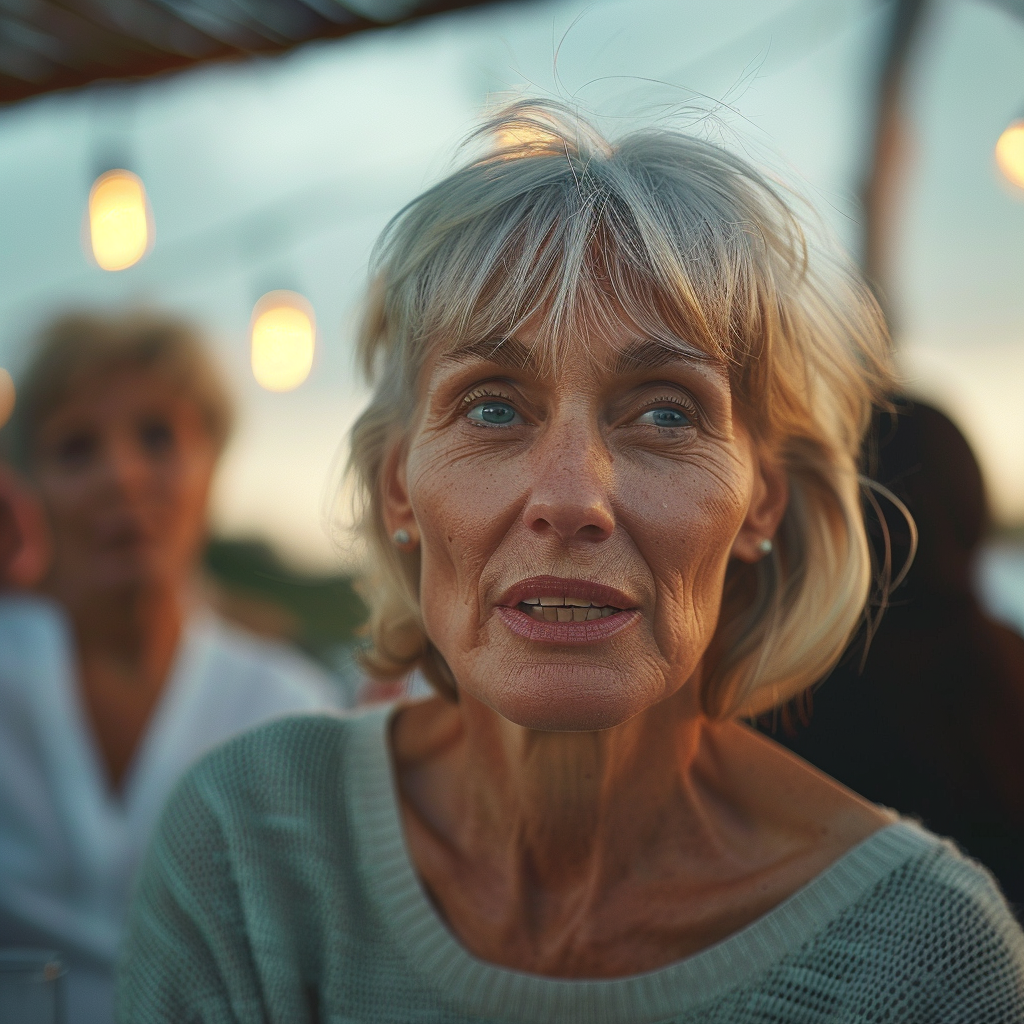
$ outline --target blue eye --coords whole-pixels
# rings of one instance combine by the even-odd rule
[[[684,427],[692,425],[691,419],[679,408],[670,406],[651,409],[645,412],[638,418],[637,422],[655,425],[661,427]]]
[[[502,426],[514,423],[517,418],[517,413],[511,405],[500,401],[487,401],[475,406],[467,412],[467,418],[479,423]]]

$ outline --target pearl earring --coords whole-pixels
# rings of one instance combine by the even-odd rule
[[[773,550],[773,541],[769,538],[763,538],[758,543],[758,549],[762,555],[769,555]]]
[[[397,529],[392,536],[392,540],[395,545],[400,547],[409,544],[411,538],[409,533],[404,529]]]

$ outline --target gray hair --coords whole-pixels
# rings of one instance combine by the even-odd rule
[[[727,575],[720,622],[707,657],[701,692],[703,709],[714,717],[759,713],[788,699],[831,670],[861,619],[871,581],[871,558],[861,511],[857,461],[872,406],[892,387],[888,339],[878,306],[855,270],[821,242],[812,242],[793,212],[794,198],[781,186],[723,147],[673,130],[645,128],[611,144],[572,111],[551,102],[520,102],[500,111],[476,135],[498,143],[412,202],[393,220],[378,243],[359,352],[375,392],[353,430],[350,463],[361,498],[360,527],[371,554],[366,593],[371,609],[368,667],[383,677],[396,677],[419,665],[440,690],[453,693],[451,675],[425,634],[418,601],[419,555],[396,552],[384,529],[380,480],[387,457],[403,440],[416,412],[419,374],[430,355],[509,336],[529,321],[539,357],[557,363],[568,347],[583,345],[595,328],[622,327],[671,347],[696,346],[727,370],[740,417],[758,442],[778,454],[788,472],[790,500],[771,555],[755,565],[733,563]]]

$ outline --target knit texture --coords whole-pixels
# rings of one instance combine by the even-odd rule
[[[305,718],[272,723],[227,744],[191,770],[169,803],[139,883],[122,964],[118,1018],[123,1022],[331,1024],[467,1024],[471,1022],[625,1024],[875,1024],[1011,1024],[1024,1021],[1024,937],[989,876],[948,844],[907,821],[891,825],[867,839],[775,909],[729,938],[685,960],[643,975],[603,981],[550,979],[493,966],[471,956],[448,932],[419,883],[405,849],[385,736],[386,709],[347,719]]]

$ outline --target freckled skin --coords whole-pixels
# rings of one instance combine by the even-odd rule
[[[645,377],[617,378],[582,356],[554,380],[520,375],[515,384],[484,385],[491,393],[523,395],[523,425],[486,426],[451,416],[452,401],[488,373],[509,379],[509,368],[443,364],[431,370],[426,407],[406,461],[406,477],[422,548],[421,600],[428,632],[464,689],[515,723],[539,729],[604,729],[624,721],[674,692],[693,675],[716,627],[726,566],[754,493],[754,464],[749,435],[733,417],[727,377],[719,368],[689,361]],[[590,650],[544,649],[515,635],[492,613],[500,593],[519,579],[539,574],[596,580],[624,589],[643,613],[637,626]],[[691,391],[704,415],[700,424],[671,430],[634,422],[654,402],[685,398]]]
[[[728,378],[721,368],[688,354],[617,373],[613,368],[630,338],[591,338],[591,353],[572,351],[556,372],[542,372],[521,358],[436,359],[423,370],[419,407],[409,434],[393,450],[382,482],[386,527],[407,530],[421,552],[420,599],[427,633],[452,670],[460,694],[457,705],[437,698],[397,709],[391,739],[407,841],[418,873],[451,930],[475,956],[516,969],[561,977],[615,977],[654,969],[720,941],[776,905],[889,819],[883,813],[738,723],[706,720],[697,699],[702,663],[715,632],[729,560],[755,563],[760,539],[774,535],[787,501],[786,477],[769,453],[757,450],[733,405]],[[560,645],[519,635],[506,624],[502,598],[515,583],[538,576],[588,580],[620,590],[636,612],[619,631],[598,642]]]

